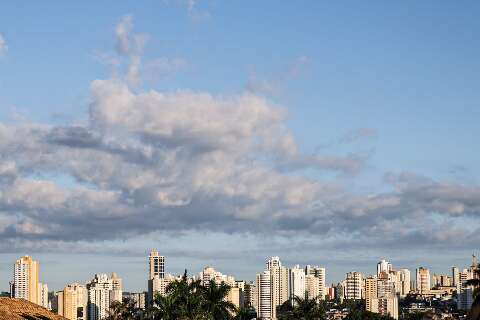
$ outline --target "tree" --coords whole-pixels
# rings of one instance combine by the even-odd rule
[[[389,316],[386,316],[360,309],[353,309],[347,316],[344,320],[393,320],[393,318]]]
[[[238,309],[236,314],[234,318],[234,320],[251,320],[255,318],[256,318],[256,313],[254,309],[250,307],[243,307]]]
[[[296,295],[293,300],[294,307],[293,308],[293,315],[295,319],[310,320],[322,320],[326,318],[324,309],[320,305],[318,302],[318,298],[310,298],[307,291],[304,297],[305,298],[301,298]]]
[[[234,304],[225,300],[231,288],[223,282],[218,285],[214,280],[210,280],[207,286],[201,286],[200,289],[203,298],[202,304],[202,308],[206,315],[208,319],[215,320],[222,320],[231,319],[234,317],[232,315],[236,312],[236,308]]]
[[[135,302],[131,299],[124,299],[124,302],[116,301],[112,302],[106,320],[137,320],[140,316],[140,309],[137,308]]]

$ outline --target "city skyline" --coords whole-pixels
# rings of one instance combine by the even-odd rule
[[[346,272],[333,277],[331,276],[332,270],[325,267],[326,264],[319,263],[313,264],[307,264],[295,262],[291,264],[287,263],[279,256],[268,256],[264,258],[263,267],[266,264],[265,270],[271,270],[270,262],[274,259],[282,260],[281,265],[288,270],[294,269],[300,267],[301,271],[308,268],[324,268],[323,275],[325,288],[332,286],[345,280],[345,275],[352,273],[358,273],[363,277],[362,282],[371,275],[376,276],[380,274],[381,264],[386,262],[390,265],[388,271],[394,270],[397,271],[408,270],[410,273],[410,282],[416,286],[417,280],[416,272],[420,269],[425,269],[428,273],[428,288],[433,287],[435,283],[435,275],[452,275],[454,266],[459,271],[474,264],[473,261],[477,261],[477,256],[473,254],[462,264],[453,264],[449,267],[429,266],[424,264],[420,264],[413,267],[407,267],[396,263],[395,260],[382,258],[371,264],[366,268],[355,268],[352,264],[346,265]],[[150,288],[150,280],[153,279],[152,258],[151,254],[154,253],[154,257],[162,257],[163,275],[162,280],[165,276],[174,277],[180,277],[186,269],[189,276],[195,276],[210,267],[223,274],[235,277],[235,279],[248,282],[254,281],[262,269],[262,265],[255,266],[257,271],[250,277],[243,277],[212,264],[207,264],[203,265],[197,270],[188,269],[188,265],[176,270],[171,270],[168,265],[175,260],[161,254],[163,253],[154,249],[143,257],[143,269],[140,273],[143,278],[141,281],[134,281],[128,277],[122,276],[123,282],[122,287],[125,292],[149,292]],[[54,279],[43,276],[36,276],[36,280],[40,285],[44,282],[52,292],[61,291],[67,284],[88,283],[94,275],[111,274],[120,274],[110,265],[110,269],[95,268],[94,273],[89,269],[84,271],[86,275],[85,279],[75,278],[62,278],[57,275]],[[14,281],[12,263],[10,263],[11,275],[4,279],[0,279],[0,292],[9,292],[8,281]],[[17,262],[25,258],[32,259],[32,256],[24,255],[26,256],[14,258]],[[49,274],[48,267],[42,261],[42,268],[47,270],[46,274]],[[36,257],[34,262],[38,264],[41,260]],[[56,285],[50,286],[51,282]],[[6,287],[4,291],[2,285]],[[58,262],[55,263],[58,268]],[[38,273],[38,265],[36,271]],[[134,287],[131,283],[135,283]]]
[[[475,31],[480,28],[478,1],[464,1],[461,5],[430,0],[386,4],[382,1],[348,4],[309,0],[301,5],[270,0],[255,4],[255,11],[242,4],[211,0],[148,1],[140,5],[112,1],[72,3],[4,3],[0,11],[0,290],[7,291],[13,262],[25,253],[42,262],[41,281],[57,291],[66,283],[91,280],[92,273],[119,273],[127,290],[137,290],[145,285],[145,256],[154,247],[169,260],[166,272],[178,274],[186,268],[194,274],[211,264],[223,273],[252,281],[267,257],[280,256],[284,265],[318,265],[327,268],[327,283],[338,281],[354,269],[366,273],[382,258],[410,271],[424,265],[433,273],[448,273],[452,266],[468,265],[468,257],[480,249],[480,155],[477,146],[480,92],[480,49]]]

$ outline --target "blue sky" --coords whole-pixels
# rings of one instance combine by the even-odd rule
[[[119,252],[115,259],[132,262],[115,270],[126,279],[127,289],[140,290],[145,287],[143,257],[152,246],[170,253],[171,272],[179,272],[190,265],[195,273],[204,265],[214,263],[223,272],[250,279],[261,270],[268,255],[280,255],[288,263],[327,264],[328,282],[339,281],[347,270],[358,269],[373,272],[375,260],[386,257],[412,269],[419,263],[447,272],[451,264],[467,264],[470,252],[476,248],[466,240],[455,247],[450,236],[438,237],[445,251],[441,258],[431,252],[435,245],[425,239],[433,220],[439,233],[444,224],[478,226],[479,154],[476,139],[479,135],[480,56],[478,2],[416,1],[389,2],[265,1],[257,2],[157,0],[144,2],[116,1],[65,3],[16,2],[2,3],[0,13],[0,33],[8,47],[0,52],[0,121],[13,131],[23,126],[44,125],[47,129],[83,126],[91,133],[98,129],[90,122],[95,110],[108,110],[92,94],[93,80],[114,78],[105,57],[118,61],[117,75],[125,72],[133,55],[141,55],[144,73],[141,83],[128,85],[132,94],[154,91],[174,94],[183,90],[195,93],[208,93],[215,97],[236,97],[246,92],[267,99],[269,107],[287,110],[284,126],[294,137],[302,155],[324,154],[345,160],[362,159],[360,168],[354,172],[314,166],[293,170],[272,168],[284,177],[301,177],[307,180],[340,185],[344,196],[365,203],[373,198],[396,197],[403,205],[392,211],[377,209],[360,217],[352,213],[361,224],[376,224],[375,216],[381,216],[385,223],[377,227],[386,232],[388,223],[398,223],[394,215],[410,220],[414,211],[429,219],[423,227],[401,226],[416,232],[391,239],[395,256],[385,257],[389,249],[376,245],[377,237],[366,235],[364,245],[372,249],[363,255],[345,250],[352,259],[345,263],[339,248],[314,248],[297,257],[292,251],[312,243],[336,240],[333,235],[300,230],[298,234],[279,226],[289,222],[301,229],[298,217],[302,210],[281,214],[283,220],[270,227],[273,211],[258,212],[258,222],[280,239],[272,245],[271,254],[259,248],[266,231],[254,231],[246,225],[239,235],[226,227],[205,226],[184,220],[178,247],[166,251],[158,240],[168,236],[162,226],[146,231],[150,236],[128,231],[108,239],[56,238],[26,235],[40,241],[57,241],[58,251],[23,244],[12,252],[4,248],[0,266],[0,287],[5,289],[14,257],[26,253],[54,262],[70,256],[65,246],[81,241],[84,246],[95,246],[96,254],[79,253],[84,259],[72,258],[64,265],[109,266],[110,257],[100,250],[103,240]],[[76,186],[127,193],[114,182],[82,178],[76,166],[52,171],[54,159],[45,169],[44,162],[26,163],[25,153],[3,147],[1,161],[15,164],[18,177],[51,181],[62,188],[70,189]],[[147,39],[142,52],[119,52],[115,29],[126,15],[131,17],[131,33]],[[44,208],[28,206],[32,214],[2,203],[0,212],[13,229],[26,221],[40,224]],[[227,244],[245,236],[246,250],[254,257],[247,265],[241,258],[220,259],[214,254],[227,249]],[[428,180],[428,194],[439,196],[426,203],[409,198],[424,191],[425,181],[417,185],[418,180]],[[348,208],[337,214],[313,214],[318,221],[333,221],[354,211]],[[58,279],[45,267],[46,282],[58,289],[68,280]],[[284,252],[277,252],[286,239],[298,246]],[[211,244],[211,250],[201,254],[194,243]],[[5,228],[3,237],[14,240],[23,234],[10,232]],[[82,282],[99,270],[79,271]],[[228,204],[233,216],[238,207],[232,202]],[[64,277],[74,280],[78,274],[72,272]],[[392,174],[400,187],[386,178]],[[444,231],[451,236],[463,229]],[[137,213],[142,220],[152,213]],[[162,219],[168,218],[175,213],[162,213]],[[115,228],[113,216],[108,226]],[[333,228],[328,232],[346,232]],[[250,149],[241,156],[251,156]]]

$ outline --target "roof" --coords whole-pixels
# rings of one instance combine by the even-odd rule
[[[48,310],[38,305],[23,299],[8,298],[4,298],[0,297],[0,320],[26,320],[24,319],[33,320],[67,320],[67,319]]]

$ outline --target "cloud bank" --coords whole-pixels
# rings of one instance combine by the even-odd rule
[[[138,71],[145,38],[132,34],[132,19],[125,16],[115,30],[118,55],[130,57],[125,77],[92,81],[90,90],[91,98],[87,124],[56,126],[34,123],[0,124],[0,250],[7,251],[13,248],[37,248],[39,244],[48,244],[48,248],[68,247],[69,243],[93,243],[107,240],[126,239],[154,232],[172,233],[179,232],[213,231],[229,234],[270,234],[285,238],[303,236],[320,240],[325,247],[337,248],[350,246],[381,247],[386,246],[407,247],[412,245],[453,247],[461,246],[478,238],[478,221],[480,210],[480,188],[439,182],[410,173],[388,174],[385,179],[390,191],[373,195],[353,193],[346,185],[305,177],[304,168],[329,173],[352,175],[362,170],[367,159],[352,155],[304,154],[286,124],[288,112],[264,97],[247,92],[231,96],[222,96],[188,90],[170,92],[144,91],[131,88],[140,82]],[[371,129],[360,129],[345,138],[349,141],[376,134]],[[477,224],[463,225],[469,219]]]

